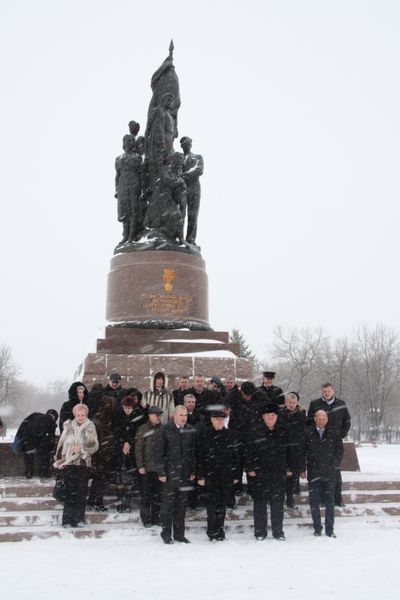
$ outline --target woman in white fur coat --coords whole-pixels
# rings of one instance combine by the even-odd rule
[[[84,519],[88,486],[89,472],[91,464],[91,457],[98,449],[99,445],[95,426],[88,418],[88,407],[84,404],[77,404],[73,409],[74,420],[66,420],[56,451],[54,467],[63,470],[64,479],[66,483],[66,496],[62,519],[62,527],[80,527],[84,525]]]

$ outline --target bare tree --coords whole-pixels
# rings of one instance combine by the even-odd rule
[[[290,388],[295,390],[300,394],[310,394],[315,386],[315,380],[320,363],[324,345],[327,339],[321,328],[314,329],[306,328],[301,329],[291,328],[285,328],[279,326],[274,329],[275,341],[274,339],[272,354],[273,358],[285,367],[287,376],[286,389]]]
[[[1,345],[0,348],[0,404],[6,404],[10,401],[10,397],[14,387],[18,373],[18,370],[12,358],[11,349],[5,345]]]
[[[369,418],[370,426],[378,428],[382,424],[388,425],[387,421],[394,406],[398,415],[398,393],[400,381],[400,347],[399,334],[391,329],[380,324],[370,331],[367,325],[362,325],[355,331],[355,350],[352,357],[350,367],[355,386],[359,399],[358,405],[363,412],[364,424]]]

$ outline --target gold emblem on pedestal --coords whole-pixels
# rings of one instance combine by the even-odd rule
[[[163,272],[164,290],[167,292],[171,292],[173,289],[173,282],[175,281],[176,277],[176,273],[173,269],[169,268],[165,268],[164,267]]]

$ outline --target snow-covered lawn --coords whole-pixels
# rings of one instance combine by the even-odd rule
[[[189,600],[216,598],[223,600],[268,599],[318,600],[332,598],[336,600],[397,600],[399,596],[398,575],[400,551],[400,520],[394,517],[336,520],[337,539],[313,537],[310,528],[286,527],[287,542],[268,539],[264,542],[256,542],[250,533],[231,533],[226,543],[211,543],[200,533],[190,533],[191,544],[166,546],[148,530],[111,534],[99,540],[55,539],[0,544],[1,596],[10,596],[15,600],[80,600],[94,598],[98,600],[130,600],[134,599]],[[361,447],[358,453],[363,473],[356,479],[400,479],[400,446]],[[349,473],[344,478],[350,481],[355,475]]]

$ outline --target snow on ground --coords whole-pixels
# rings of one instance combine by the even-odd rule
[[[309,528],[286,527],[287,542],[268,539],[264,542],[256,542],[250,533],[230,533],[228,542],[211,544],[203,533],[191,533],[191,545],[177,544],[166,547],[151,530],[112,532],[102,539],[52,539],[0,544],[1,588],[3,597],[11,595],[14,600],[80,599],[113,600],[152,599],[169,600],[244,600],[264,600],[272,596],[281,600],[323,600],[332,598],[343,600],[398,600],[398,563],[400,540],[400,522],[396,517],[380,518],[372,517],[364,519],[337,519],[335,527],[338,538],[314,538]],[[376,472],[376,478],[400,479],[400,446],[361,447],[358,452],[364,479]],[[348,481],[355,474],[346,474]]]

